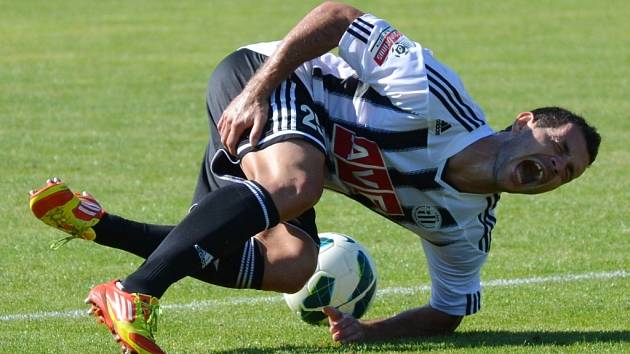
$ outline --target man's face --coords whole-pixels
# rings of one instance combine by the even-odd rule
[[[539,128],[530,111],[518,115],[511,132],[510,138],[502,144],[494,168],[495,180],[502,190],[513,193],[535,194],[552,190],[580,176],[588,166],[589,158],[585,139],[579,128],[572,123],[568,123],[559,127],[547,128]]]

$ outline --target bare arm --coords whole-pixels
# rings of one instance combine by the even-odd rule
[[[323,311],[329,316],[330,331],[333,340],[345,343],[359,341],[387,340],[397,338],[426,337],[426,336],[450,334],[457,328],[463,317],[461,316],[453,316],[434,309],[427,305],[423,307],[411,309],[391,317],[383,319],[363,321],[358,320],[347,314],[343,314],[333,308],[327,308]]]
[[[300,65],[329,51],[337,46],[345,31],[352,21],[364,13],[348,5],[331,2],[325,2],[314,9],[309,13],[288,33],[274,53],[250,80],[240,95],[236,97],[224,112],[219,123],[219,130],[223,143],[231,153],[235,154],[236,145],[240,137],[245,130],[251,127],[250,141],[253,146],[257,143],[267,118],[267,101],[272,91]]]

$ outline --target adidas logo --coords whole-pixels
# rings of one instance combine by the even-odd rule
[[[194,247],[196,250],[200,259],[202,268],[203,269],[215,260],[215,257],[200,247],[199,245],[195,244]]]
[[[437,119],[435,125],[435,135],[440,135],[445,132],[450,128],[452,127],[450,123]]]

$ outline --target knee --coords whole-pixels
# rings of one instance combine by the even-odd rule
[[[280,173],[270,176],[266,176],[257,180],[270,194],[275,204],[282,219],[285,220],[296,217],[315,205],[321,197],[323,192],[323,177],[310,175],[303,173],[296,173],[289,175]]]
[[[300,204],[301,213],[314,206],[320,199],[323,193],[323,179],[318,176],[315,176],[303,174],[294,178],[291,184],[291,189],[298,204]]]
[[[325,168],[325,155],[310,143],[298,140],[290,140],[286,142],[277,143],[258,151],[247,153],[241,161],[241,166],[248,179],[256,181],[267,190],[276,206],[282,220],[286,220],[296,217],[317,203],[323,192]]]

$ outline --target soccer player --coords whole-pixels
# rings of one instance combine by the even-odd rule
[[[143,224],[106,213],[92,195],[72,193],[62,180],[52,179],[44,187],[31,193],[30,207],[39,219],[70,234],[66,239],[81,238],[134,253],[147,260],[128,277],[99,285],[90,290],[87,301],[125,349],[134,352],[162,352],[154,338],[158,301],[170,285],[187,276],[222,286],[292,292],[299,290],[316,267],[318,242],[313,208],[325,187],[340,192],[417,234],[421,238],[432,280],[430,303],[384,319],[361,321],[327,307],[333,341],[344,342],[441,334],[453,332],[464,316],[477,312],[481,306],[480,270],[491,247],[491,232],[496,221],[494,212],[501,192],[534,194],[549,191],[580,176],[596,157],[601,137],[583,118],[559,107],[547,107],[519,113],[510,127],[497,133],[487,125],[483,112],[468,95],[456,74],[436,59],[430,50],[411,40],[382,19],[344,4],[325,2],[306,15],[280,42],[251,45],[232,53],[218,65],[209,82],[207,98],[210,137],[190,212],[178,225]],[[327,52],[338,46],[339,57]]]

